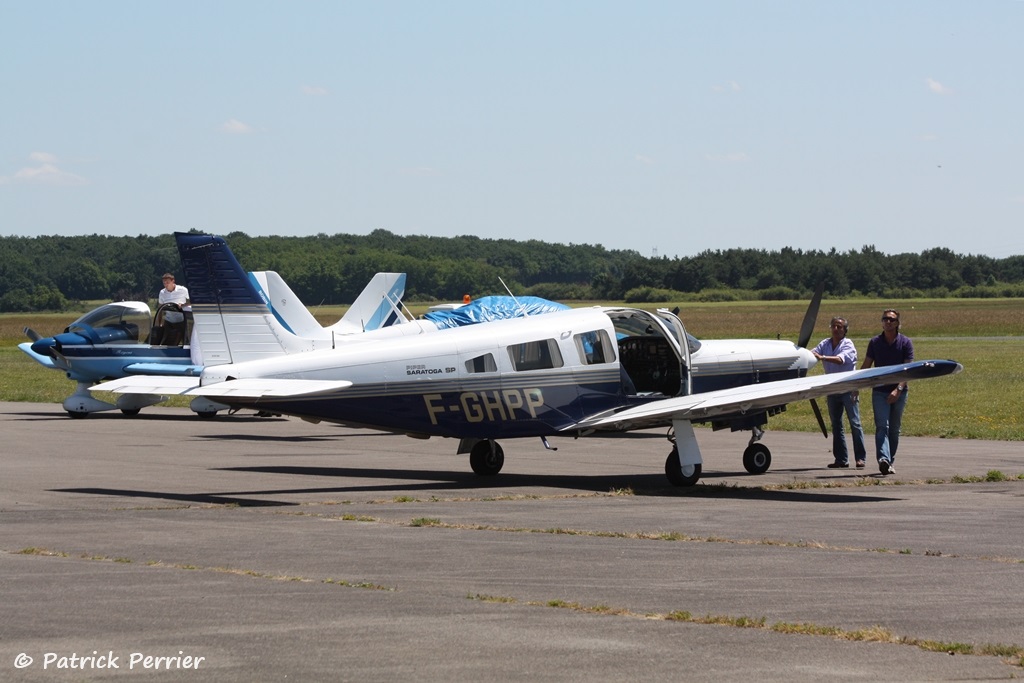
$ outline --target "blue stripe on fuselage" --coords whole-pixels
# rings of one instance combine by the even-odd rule
[[[376,393],[363,392],[356,386],[329,397],[262,400],[242,402],[232,399],[230,403],[261,410],[348,424],[359,424],[389,431],[415,433],[462,438],[508,438],[547,435],[573,425],[585,415],[622,406],[623,400],[618,382],[589,383],[580,385],[565,379],[560,383],[535,382],[533,386],[524,377],[519,386],[495,388],[493,380],[487,389],[482,384],[474,388],[449,386],[449,391],[423,384],[404,392],[389,391],[379,384]]]

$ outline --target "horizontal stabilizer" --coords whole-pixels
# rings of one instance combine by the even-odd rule
[[[89,391],[107,391],[124,394],[173,394],[178,395],[186,393],[188,390],[198,386],[199,379],[195,377],[185,377],[136,375],[112,380],[91,386]]]
[[[311,396],[331,393],[351,387],[353,382],[347,381],[255,378],[253,379],[238,379],[194,388],[186,392],[189,395],[212,397],[221,397],[228,401],[233,398],[292,397]]]
[[[90,391],[108,391],[125,394],[168,394],[213,397],[223,397],[227,403],[232,399],[270,398],[310,396],[335,392],[350,387],[353,382],[342,380],[335,381],[321,380],[281,379],[261,378],[232,380],[201,386],[196,377],[164,377],[136,375],[110,381],[90,387]]]
[[[200,365],[178,365],[167,363],[135,363],[125,367],[124,372],[131,375],[180,376],[198,378],[204,367]]]

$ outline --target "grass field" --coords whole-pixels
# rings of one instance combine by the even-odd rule
[[[979,439],[1024,441],[1024,301],[1017,299],[983,300],[939,300],[884,302],[857,300],[827,300],[822,303],[811,345],[828,335],[828,320],[835,314],[850,319],[850,336],[863,356],[869,338],[880,330],[881,310],[893,306],[902,312],[903,331],[913,339],[918,359],[937,358],[958,360],[966,369],[957,376],[913,383],[903,426],[904,434]],[[42,368],[18,350],[16,344],[27,340],[22,330],[26,325],[47,336],[61,331],[78,314],[0,314],[0,400],[59,403],[75,388],[61,373]],[[680,304],[680,316],[690,332],[700,338],[778,338],[796,340],[807,302],[744,302],[723,304]],[[818,428],[808,403],[790,404],[786,412],[769,420],[773,430],[814,431]],[[315,310],[315,315],[324,323],[334,323],[344,311],[341,306]],[[861,407],[866,431],[872,431],[869,403]],[[412,309],[421,314],[427,304]],[[88,303],[82,313],[96,306]]]

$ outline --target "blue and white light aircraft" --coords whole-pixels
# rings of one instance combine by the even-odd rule
[[[421,321],[365,332],[351,344],[337,345],[297,338],[281,326],[220,237],[178,233],[176,239],[192,297],[195,324],[201,339],[203,370],[198,377],[133,376],[91,387],[121,393],[172,393],[205,398],[229,405],[405,434],[415,438],[446,437],[460,439],[459,453],[467,453],[474,473],[496,476],[505,461],[498,439],[539,437],[547,449],[549,436],[580,437],[656,427],[666,428],[672,446],[665,461],[665,474],[674,486],[694,485],[700,479],[703,463],[693,426],[694,422],[754,431],[742,461],[751,474],[768,471],[772,455],[759,441],[767,418],[791,402],[901,381],[928,379],[961,372],[963,366],[952,360],[932,360],[825,375],[806,375],[816,360],[806,348],[786,341],[699,341],[686,333],[682,321],[670,311],[601,306],[561,311],[442,330]]]
[[[196,343],[179,346],[148,343],[160,325],[164,306],[152,314],[147,303],[126,301],[105,304],[75,320],[62,333],[45,338],[27,327],[25,331],[32,341],[19,344],[20,350],[45,367],[64,372],[76,385],[76,391],[63,402],[64,408],[71,417],[84,417],[90,413],[118,409],[127,415],[135,415],[144,407],[167,400],[167,396],[138,394],[121,396],[114,404],[94,398],[87,389],[98,382],[135,374],[197,376],[202,370],[201,352]],[[254,290],[283,329],[297,337],[328,340],[341,339],[370,330],[408,322],[399,307],[405,290],[406,273],[377,273],[337,323],[322,327],[283,279],[275,271],[256,271],[246,275]],[[208,418],[230,406],[198,398],[191,403],[191,410]]]

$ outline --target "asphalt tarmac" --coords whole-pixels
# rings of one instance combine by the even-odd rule
[[[539,440],[505,441],[505,470],[495,478],[476,477],[452,440],[421,440],[248,413],[202,421],[184,409],[150,408],[134,419],[113,412],[72,421],[58,405],[0,403],[0,680],[433,681],[581,680],[792,681],[998,680],[1024,676],[1002,653],[1024,645],[1024,479],[1023,444],[904,437],[893,476],[881,477],[872,461],[868,470],[827,470],[829,442],[820,435],[767,432],[763,441],[774,453],[772,470],[756,477],[743,471],[740,455],[749,435],[697,430],[705,461],[702,484],[685,490],[669,488],[662,472],[669,445],[660,432],[627,438],[551,440],[557,451],[546,451]],[[1011,476],[1007,481],[955,482],[992,471]]]

